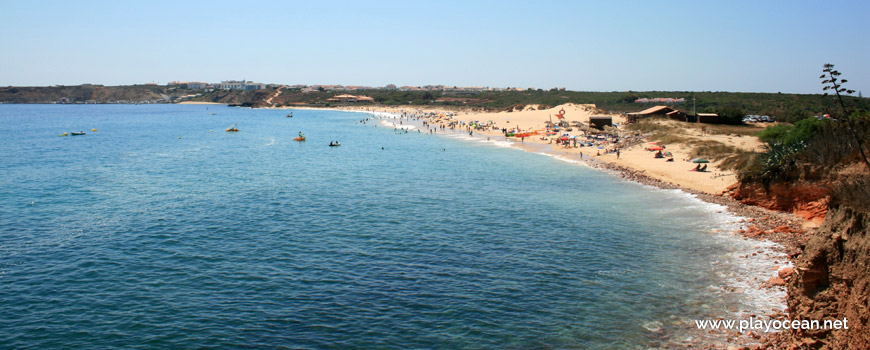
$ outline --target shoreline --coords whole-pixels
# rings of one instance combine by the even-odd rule
[[[517,142],[499,134],[480,132],[487,140],[510,143],[509,147],[533,153],[538,153],[570,162],[580,162],[589,167],[618,177],[626,181],[663,190],[678,190],[703,202],[720,206],[739,219],[736,224],[738,228],[730,232],[715,230],[713,233],[751,241],[770,243],[767,254],[763,249],[735,257],[739,259],[753,259],[757,256],[767,260],[774,268],[762,276],[739,276],[738,281],[755,284],[755,288],[760,291],[773,288],[775,293],[786,294],[777,304],[782,307],[768,310],[760,310],[748,316],[757,318],[762,317],[770,319],[788,319],[789,312],[786,300],[788,291],[783,280],[777,277],[783,270],[792,271],[794,259],[807,237],[804,227],[806,220],[790,213],[779,212],[756,206],[744,204],[724,194],[714,194],[683,186],[648,175],[643,171],[623,166],[596,156],[583,156],[543,143],[535,142],[529,143]],[[686,346],[716,349],[728,346],[741,346],[752,345],[764,348],[781,344],[780,332],[760,333],[749,332],[745,333],[724,329],[704,331],[693,329],[699,333],[715,336],[704,340],[695,339],[690,343],[675,341],[668,342],[668,346]],[[371,115],[374,119],[385,120],[398,118],[410,122],[423,133],[433,124],[424,124],[425,118],[416,118],[389,111],[357,110],[348,110],[332,108],[322,108],[321,110],[337,110],[351,112],[360,112]],[[445,128],[430,134],[451,134],[477,139],[476,135],[466,135],[461,131]],[[725,292],[742,293],[744,288],[723,285]],[[781,257],[774,257],[775,253]]]
[[[183,104],[190,105],[229,105],[226,103],[211,102],[191,101],[182,101],[174,104],[180,104],[185,105]]]

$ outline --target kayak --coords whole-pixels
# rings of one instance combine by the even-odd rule
[[[292,139],[295,141],[304,141],[307,139],[304,137],[297,137]]]

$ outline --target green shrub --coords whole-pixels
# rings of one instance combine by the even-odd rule
[[[732,106],[723,106],[716,109],[716,113],[719,115],[719,119],[722,124],[737,125],[743,124],[743,119],[746,114],[744,110],[740,108]]]
[[[794,127],[790,125],[784,124],[777,124],[775,125],[769,126],[759,133],[758,132],[758,136],[761,141],[771,143],[769,142],[781,141],[785,135],[789,133]]]

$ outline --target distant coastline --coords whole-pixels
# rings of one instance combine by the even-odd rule
[[[442,86],[404,87],[345,87],[338,85],[299,85],[261,84],[259,89],[243,90],[227,90],[189,85],[153,85],[106,86],[91,84],[70,86],[14,86],[0,87],[0,103],[89,104],[137,104],[207,102],[230,105],[234,104],[260,108],[272,107],[369,108],[413,108],[410,106],[424,106],[443,109],[454,108],[493,112],[519,108],[529,105],[555,106],[567,103],[580,104],[595,104],[599,109],[612,113],[636,112],[657,105],[666,105],[690,114],[732,105],[740,105],[747,114],[772,115],[780,120],[824,114],[829,102],[822,94],[803,94],[693,91],[613,91],[609,92],[504,88],[457,88]],[[848,103],[863,109],[870,109],[870,99],[846,97]]]

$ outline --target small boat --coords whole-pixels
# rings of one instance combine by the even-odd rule
[[[236,128],[236,125],[238,124],[234,124],[225,130],[228,132],[237,132],[240,130]]]
[[[78,132],[71,132],[70,135],[74,136],[85,135],[86,133],[82,131]]]
[[[294,116],[292,115],[294,114],[290,113],[286,115],[287,118],[291,118]]]
[[[292,139],[295,141],[304,141],[307,139],[304,137],[297,137]]]
[[[341,145],[340,142],[336,141],[334,142],[330,142],[329,146],[332,147],[340,146]]]

